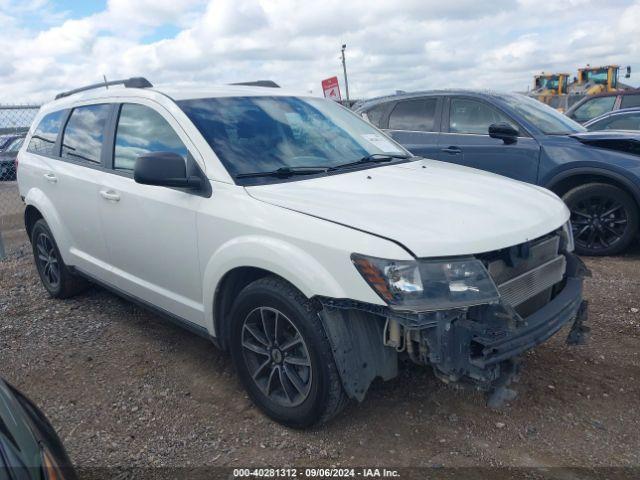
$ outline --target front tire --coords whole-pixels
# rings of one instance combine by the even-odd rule
[[[277,277],[269,276],[255,281],[241,291],[234,303],[231,315],[232,325],[230,343],[233,362],[241,380],[251,399],[266,415],[285,426],[303,428],[329,420],[343,408],[347,401],[336,367],[330,345],[316,311],[306,297],[285,281]]]
[[[638,230],[638,209],[632,197],[624,191],[615,186],[601,183],[591,183],[576,187],[565,194],[563,199],[571,211],[571,215],[576,253],[591,256],[603,256],[619,254],[625,250],[634,239]]]
[[[64,262],[58,248],[53,236],[47,224],[44,219],[40,219],[35,222],[31,232],[31,241],[35,264],[42,283],[45,288],[50,295],[55,298],[68,298],[86,290],[89,284],[83,279],[73,274]]]

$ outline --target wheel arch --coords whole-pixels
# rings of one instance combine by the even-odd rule
[[[27,205],[24,212],[24,219],[25,229],[27,233],[28,238],[31,239],[31,233],[35,224],[39,219],[43,219],[44,217],[38,208],[33,205]]]
[[[207,328],[212,336],[221,347],[225,348],[225,324],[229,310],[238,292],[251,282],[268,275],[280,277],[302,293],[307,299],[319,295],[336,298],[344,298],[349,296],[343,285],[328,269],[313,256],[301,248],[288,242],[271,237],[255,236],[248,236],[227,242],[212,254],[204,270],[203,291]],[[348,255],[346,261],[351,265]]]
[[[259,279],[270,275],[274,275],[273,272],[257,267],[243,266],[245,267],[236,267],[224,274],[217,286],[214,293],[213,304],[213,329],[215,333],[216,342],[219,347],[224,350],[228,350],[229,330],[229,322],[227,321],[234,300],[241,290],[251,283]]]
[[[557,174],[546,183],[545,187],[552,191],[561,197],[575,187],[589,183],[605,183],[619,188],[624,191],[632,197],[638,209],[640,210],[640,188],[623,175],[613,171],[601,168],[582,168],[580,169],[570,169]]]
[[[24,215],[25,228],[30,237],[31,230],[36,221],[41,218],[45,220],[54,237],[64,261],[68,263],[68,254],[70,242],[70,236],[59,215],[53,204],[47,196],[40,190],[35,188],[30,190],[25,197],[25,203],[26,205]]]

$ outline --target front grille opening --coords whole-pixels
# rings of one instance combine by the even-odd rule
[[[527,317],[551,301],[555,287],[563,281],[566,268],[566,257],[559,253],[561,241],[559,234],[553,233],[528,242],[481,256],[500,293],[502,300],[514,308],[520,316]]]

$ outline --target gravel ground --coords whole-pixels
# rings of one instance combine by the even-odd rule
[[[640,333],[640,248],[617,258],[586,259],[594,277],[586,281],[586,296],[590,301],[591,342],[584,346],[568,348],[560,338],[555,338],[525,356],[518,398],[502,411],[489,411],[481,394],[453,389],[440,383],[427,368],[406,367],[395,381],[375,383],[363,404],[353,404],[327,426],[304,432],[283,428],[264,417],[248,400],[234,374],[230,359],[213,345],[97,287],[76,298],[62,301],[49,298],[40,284],[33,265],[29,246],[24,244],[0,264],[0,375],[16,385],[43,408],[60,434],[73,461],[81,468],[112,466],[326,466],[467,467],[484,466],[553,467],[640,467],[640,386],[640,360],[638,345]],[[557,478],[578,478],[558,469]]]

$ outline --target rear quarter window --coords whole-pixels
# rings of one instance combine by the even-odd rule
[[[66,111],[62,110],[60,111],[53,112],[44,116],[38,125],[28,144],[27,151],[38,154],[47,155],[58,155],[54,150],[55,144],[60,130],[62,121]]]

